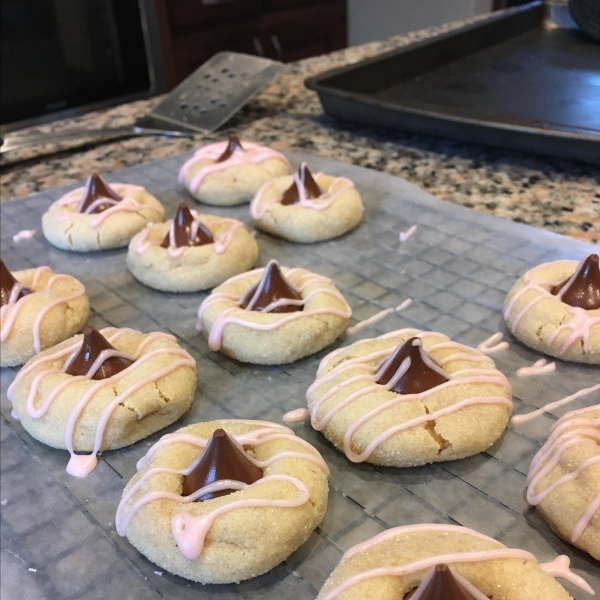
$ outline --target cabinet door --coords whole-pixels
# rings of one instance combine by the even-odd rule
[[[263,14],[260,21],[264,48],[267,56],[285,62],[289,62],[316,55],[329,52],[346,47],[346,0],[337,0],[332,2],[322,3],[316,5],[271,12]]]
[[[172,39],[174,64],[177,83],[189,75],[199,66],[219,51],[233,51],[257,55],[257,42],[260,38],[260,33],[256,21],[248,22],[233,22],[221,25],[214,25],[197,31],[175,34]]]
[[[167,0],[170,25],[175,28],[197,25],[232,19],[237,19],[260,14],[262,6],[262,0]]]

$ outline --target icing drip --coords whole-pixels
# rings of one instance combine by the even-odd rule
[[[344,561],[356,554],[374,546],[379,543],[395,537],[421,531],[435,531],[465,533],[475,536],[498,545],[497,549],[460,552],[431,556],[396,566],[378,567],[358,573],[347,578],[324,595],[322,600],[333,600],[346,590],[361,582],[378,577],[391,576],[405,576],[426,569],[434,568],[440,564],[452,564],[510,558],[516,558],[537,564],[537,560],[534,555],[524,550],[507,548],[498,542],[471,529],[451,525],[419,524],[399,527],[387,530],[377,536],[353,547],[344,554],[340,562]],[[550,563],[539,564],[539,567],[552,577],[565,579],[580,588],[592,594],[593,590],[583,578],[571,572],[569,568],[570,562],[567,556],[562,555]]]
[[[53,204],[52,207],[67,207],[70,211],[56,217],[56,221],[60,223],[65,221],[72,220],[79,214],[86,214],[92,216],[89,222],[90,227],[95,228],[99,227],[108,217],[121,212],[139,212],[143,210],[157,212],[162,218],[164,214],[162,207],[139,203],[135,198],[127,195],[133,192],[146,191],[142,186],[123,184],[112,184],[111,188],[122,200],[99,199],[95,201],[91,204],[81,213],[78,209],[81,199],[81,188],[72,191],[68,193]],[[103,204],[109,205],[99,211],[94,210]]]
[[[23,230],[15,234],[12,239],[16,243],[17,243],[21,241],[33,238],[36,234],[36,230]]]
[[[292,423],[305,421],[311,416],[307,409],[303,408],[299,408],[286,413],[284,415],[282,419],[285,422]]]
[[[98,391],[107,386],[113,386],[131,371],[126,369],[107,378],[94,382],[81,397],[69,414],[65,436],[65,445],[71,456],[67,469],[69,474],[79,477],[85,477],[94,469],[97,463],[96,455],[100,451],[105,428],[114,410],[132,394],[148,383],[155,383],[161,378],[182,366],[195,367],[195,360],[181,348],[163,348],[144,353],[145,348],[156,339],[162,338],[175,341],[174,336],[158,332],[147,335],[131,358],[140,366],[156,355],[166,354],[182,357],[162,368],[151,373],[132,384],[115,396],[102,411],[95,435],[94,447],[91,454],[76,455],[73,446],[74,432],[78,419],[89,402]],[[48,375],[62,373],[62,369],[51,367],[39,372],[31,382],[25,408],[29,416],[34,419],[43,417],[56,397],[66,388],[74,382],[85,380],[92,381],[89,375],[70,376],[56,387],[45,399],[41,407],[35,408],[35,402],[42,380]],[[54,353],[35,359],[19,372],[6,393],[12,403],[12,394],[14,387],[24,376],[44,363],[52,363],[79,350],[81,343],[77,342]],[[99,331],[109,344],[125,333],[140,333],[129,329],[116,330],[112,327]]]
[[[485,340],[477,346],[478,350],[486,354],[490,354],[507,349],[509,346],[508,342],[504,341],[500,341],[503,339],[503,333],[497,332]]]
[[[399,237],[399,241],[402,243],[406,242],[417,230],[417,225],[412,225],[408,230],[404,232],[400,232]]]
[[[323,191],[315,181],[307,165],[303,162],[300,166],[297,173],[293,177],[292,185],[282,194],[281,201],[281,205],[291,205],[299,203],[302,201],[310,200],[319,198],[323,195]]]
[[[76,212],[90,214],[99,213],[118,204],[123,199],[97,174],[92,174],[87,180],[80,200],[77,206]]]
[[[226,325],[233,323],[252,329],[262,331],[272,330],[303,316],[312,316],[320,314],[332,314],[347,318],[351,317],[351,310],[344,298],[337,290],[333,290],[326,287],[320,287],[302,295],[303,290],[312,285],[320,283],[332,284],[328,278],[298,268],[286,270],[285,277],[293,288],[302,296],[301,300],[294,300],[282,299],[272,302],[263,309],[262,313],[274,312],[279,306],[290,305],[302,306],[304,310],[283,316],[271,323],[261,323],[251,322],[242,317],[248,312],[239,305],[243,298],[248,292],[241,296],[229,293],[219,292],[214,292],[203,301],[199,308],[198,313],[197,329],[202,330],[202,316],[207,307],[217,302],[226,300],[237,304],[226,309],[217,317],[213,323],[209,334],[208,343],[211,350],[217,351],[221,348],[223,335]],[[305,310],[306,303],[316,294],[327,294],[339,300],[343,307],[342,309],[330,307],[309,310]],[[230,278],[226,284],[252,275],[264,273],[264,269],[258,269]]]
[[[544,300],[551,300],[555,302],[561,302],[570,315],[571,318],[557,328],[548,338],[547,343],[552,344],[559,334],[565,330],[571,330],[559,351],[561,355],[578,341],[582,340],[584,353],[589,351],[589,335],[592,327],[600,322],[600,314],[562,302],[562,294],[567,293],[575,280],[579,280],[585,263],[593,255],[589,255],[575,270],[574,274],[566,283],[546,281],[532,279],[536,271],[551,264],[572,265],[574,261],[558,261],[554,263],[546,263],[538,266],[526,272],[523,277],[524,285],[508,302],[504,311],[504,318],[513,334],[524,317],[534,306]],[[528,291],[537,291],[537,296],[527,303],[514,318],[511,324],[508,320],[516,303]],[[552,293],[558,287],[560,292],[557,296]]]
[[[517,425],[526,422],[554,409],[569,403],[574,400],[598,390],[600,390],[600,383],[591,387],[582,389],[571,395],[554,402],[549,403],[538,409],[529,413],[514,416],[510,419],[512,424]]]
[[[411,298],[405,300],[394,309],[391,308],[382,310],[369,318],[355,324],[354,326],[347,328],[346,333],[349,336],[372,324],[377,323],[388,315],[394,312],[399,312],[405,309],[413,302]]]
[[[174,515],[171,520],[172,533],[182,554],[190,560],[198,557],[202,551],[206,535],[217,516],[236,509],[262,506],[291,508],[303,505],[309,500],[309,492],[303,482],[296,478],[285,475],[269,475],[261,478],[250,485],[254,486],[271,481],[287,481],[296,488],[298,495],[288,499],[247,498],[235,500],[195,517],[186,512],[180,512]],[[125,514],[125,507],[148,478],[159,473],[172,473],[186,476],[193,472],[202,460],[203,453],[185,469],[179,470],[162,467],[149,468],[124,495],[119,504],[116,516],[117,532],[122,536],[126,534],[127,528],[136,512],[144,505],[159,499],[169,499],[179,503],[192,502],[209,493],[221,490],[241,490],[249,487],[246,483],[232,480],[217,481],[195,491],[192,495],[184,496],[165,491],[154,491],[144,494],[131,505]],[[246,453],[246,458],[257,468],[264,469],[281,459],[291,458],[308,460],[317,464],[327,476],[330,472],[318,451],[305,441],[296,437],[292,430],[286,427],[262,421],[247,421],[230,419],[218,421],[222,423],[242,423],[260,426],[259,428],[248,432],[229,436],[243,453],[243,446],[256,447],[276,439],[292,440],[306,448],[307,452],[289,451],[278,452],[261,462]],[[176,433],[163,436],[138,463],[138,470],[143,469],[157,450],[167,445],[178,443],[188,443],[204,449],[209,441],[193,434]]]
[[[297,172],[294,176],[292,185],[286,192],[296,189],[298,198],[294,202],[294,196],[290,196],[288,202],[283,202],[284,198],[276,196],[268,200],[264,201],[264,196],[269,188],[277,182],[277,179],[266,182],[258,191],[251,203],[250,208],[251,215],[254,220],[259,220],[264,216],[271,205],[279,202],[284,205],[295,204],[302,207],[317,210],[324,210],[333,204],[342,193],[355,186],[349,179],[339,177],[334,179],[323,192],[311,175],[310,179],[317,188],[312,188],[312,193],[307,193],[304,186],[302,185],[301,176]],[[323,178],[323,173],[318,173],[314,176],[317,181]],[[317,196],[316,189],[321,193]],[[303,162],[300,168],[300,173],[302,169]]]
[[[186,162],[182,167],[179,174],[179,183],[183,185],[190,170],[202,161],[209,161],[194,174],[189,184],[189,188],[192,193],[196,193],[208,175],[235,166],[243,164],[258,164],[270,160],[278,160],[284,163],[291,173],[291,167],[288,160],[283,155],[276,151],[256,144],[244,141],[243,148],[237,147],[227,159],[218,162],[230,145],[229,141],[205,146],[196,151],[193,157]]]
[[[526,367],[520,368],[517,372],[517,376],[521,377],[525,377],[546,374],[556,371],[556,365],[554,362],[548,363],[546,359],[540,359],[534,363],[531,367]]]
[[[536,488],[550,471],[559,464],[564,453],[572,447],[588,443],[595,445],[600,445],[600,418],[574,418],[578,414],[596,409],[600,409],[600,405],[582,410],[575,411],[566,414],[556,422],[547,441],[536,454],[531,463],[527,478],[527,500],[531,505],[536,506],[549,496],[552,492],[565,483],[576,480],[582,472],[594,465],[600,464],[600,454],[586,459],[579,464],[577,468],[563,475],[539,492],[536,492]],[[575,526],[571,538],[571,542],[576,542],[600,507],[600,494],[598,494],[590,504]]]
[[[466,406],[481,404],[502,404],[512,409],[511,399],[501,396],[475,397],[467,399],[442,409],[391,426],[372,440],[361,453],[357,454],[352,449],[352,438],[356,430],[373,417],[400,402],[426,399],[430,395],[444,388],[472,383],[487,383],[500,385],[511,395],[511,387],[506,378],[499,371],[488,369],[462,369],[451,374],[444,371],[441,367],[455,360],[465,360],[479,362],[492,360],[474,349],[468,348],[469,353],[461,351],[467,347],[450,341],[445,335],[432,332],[423,332],[413,329],[405,329],[389,333],[374,339],[383,340],[418,335],[421,340],[432,338],[440,341],[427,348],[427,355],[438,349],[457,348],[457,352],[436,363],[427,356],[423,360],[427,367],[435,371],[438,377],[445,377],[447,381],[419,393],[399,394],[363,415],[350,424],[345,431],[343,438],[343,449],[348,459],[354,462],[362,462],[368,459],[378,446],[397,433],[453,413]],[[345,371],[352,369],[364,370],[364,374],[357,374],[334,386],[315,401],[311,411],[311,426],[318,431],[322,431],[333,417],[343,408],[362,396],[374,392],[385,390],[392,390],[409,369],[410,365],[402,367],[402,362],[406,365],[408,361],[402,361],[394,376],[383,385],[377,382],[383,371],[389,364],[399,348],[391,347],[359,357],[342,361],[326,374],[321,374],[327,366],[343,349],[335,351],[323,359],[318,371],[316,380],[308,389],[306,395],[308,401],[313,392]],[[361,381],[363,386],[356,391],[350,392],[324,414],[320,410],[325,401]],[[421,347],[416,349],[421,353]]]
[[[598,254],[590,254],[582,260],[575,272],[572,276],[556,286],[551,290],[551,294],[556,296],[563,302],[574,307],[586,310],[600,309],[600,268],[599,264],[600,260]]]
[[[34,293],[44,291],[51,290],[57,281],[71,281],[77,286],[76,291],[69,295],[55,299],[44,306],[37,314],[32,326],[33,343],[35,351],[39,353],[41,349],[40,327],[43,319],[50,310],[62,303],[66,304],[85,294],[85,287],[76,279],[68,275],[56,274],[49,278],[44,287],[39,287],[39,280],[42,274],[51,271],[48,267],[40,267],[34,270],[33,280],[30,286],[31,292],[23,297],[18,297],[21,291],[25,288],[24,284],[18,283],[13,287],[9,303],[0,307],[0,321],[2,325],[0,331],[0,341],[5,341],[9,336],[17,316],[29,298],[34,297]]]

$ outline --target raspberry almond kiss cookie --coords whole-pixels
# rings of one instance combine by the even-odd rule
[[[170,572],[203,583],[232,583],[255,577],[275,567],[306,541],[322,520],[327,506],[329,469],[316,449],[283,426],[271,422],[228,419],[191,425],[164,437],[138,462],[138,472],[126,486],[116,514],[117,531],[153,562]]]
[[[509,292],[504,304],[504,319],[515,337],[529,347],[549,355],[569,361],[593,364],[600,364],[600,270],[598,254],[590,254],[580,262],[565,260],[542,264],[530,270],[521,277]]]
[[[181,417],[193,401],[196,383],[195,360],[178,345],[172,335],[159,332],[146,335],[131,329],[110,327],[99,331],[91,327],[85,327],[83,333],[37,355],[20,370],[7,392],[14,411],[27,431],[35,438],[51,447],[68,450],[71,456],[66,470],[72,475],[84,478],[95,468],[99,451],[116,449],[132,444],[169,425]]]
[[[232,278],[214,290],[199,307],[197,329],[203,331],[207,337],[210,349],[220,351],[241,361],[258,364],[286,364],[312,354],[331,344],[345,329],[352,312],[346,301],[329,279],[301,268],[288,269],[280,267],[276,260],[271,260],[264,269],[258,269]]]
[[[54,273],[48,266],[11,273],[0,258],[0,298],[1,302],[0,315],[1,331],[0,338],[1,342],[0,367],[21,365],[35,354],[68,338],[81,329],[87,320],[89,312],[89,302],[83,285],[72,276]]]
[[[126,247],[133,236],[144,228],[148,222],[161,222],[164,217],[164,209],[159,201],[141,186],[116,183],[109,185],[96,173],[88,178],[85,187],[76,189],[68,193],[52,204],[42,218],[42,226],[44,235],[49,242],[60,249],[84,252]]]
[[[254,265],[258,255],[257,243],[241,222],[234,219],[200,214],[190,210],[186,203],[181,203],[173,220],[166,223],[150,224],[131,241],[127,258],[128,267],[136,279],[152,288],[172,292],[193,292],[211,288],[222,283],[230,277],[246,271]]]

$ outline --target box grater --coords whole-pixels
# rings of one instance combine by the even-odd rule
[[[189,130],[203,132],[210,132],[217,129],[226,122],[283,68],[283,64],[272,60],[233,52],[220,52],[212,57],[181,83],[159,104],[153,109],[149,116],[154,119]]]

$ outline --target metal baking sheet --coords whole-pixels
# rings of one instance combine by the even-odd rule
[[[535,2],[445,34],[351,65],[309,78],[305,85],[317,92],[326,112],[340,119],[446,137],[457,140],[580,160],[600,165],[600,45],[576,30],[557,27],[548,17],[549,7]],[[556,20],[561,10],[569,13],[566,7],[553,7]]]
[[[205,294],[166,294],[146,288],[134,280],[125,266],[125,250],[86,254],[65,253],[50,246],[40,234],[40,217],[49,204],[75,185],[34,195],[1,205],[1,254],[13,270],[47,264],[57,271],[73,274],[85,283],[92,307],[90,323],[97,327],[112,325],[173,332],[198,361],[198,387],[193,407],[178,423],[129,448],[104,453],[96,470],[85,480],[66,475],[67,452],[51,449],[31,438],[11,416],[5,390],[14,377],[12,369],[1,369],[1,436],[2,600],[126,598],[136,599],[312,599],[347,548],[389,527],[422,522],[458,523],[481,531],[512,547],[528,549],[544,562],[563,552],[570,556],[575,570],[600,591],[599,567],[588,555],[560,541],[523,497],[528,463],[546,437],[551,424],[564,412],[599,401],[599,395],[581,398],[569,406],[516,429],[511,427],[489,451],[471,458],[410,469],[379,468],[350,462],[304,422],[292,427],[320,450],[331,468],[329,505],[324,522],[305,544],[283,564],[261,577],[236,585],[202,586],[169,574],[147,560],[114,531],[114,514],[124,485],[135,472],[135,463],[160,436],[190,423],[221,418],[256,418],[280,422],[284,412],[304,405],[305,390],[313,380],[319,360],[329,351],[351,341],[407,326],[444,332],[459,342],[475,345],[503,327],[500,309],[505,294],[520,274],[540,261],[582,257],[594,248],[576,241],[441,201],[400,178],[308,155],[289,154],[293,164],[306,159],[312,168],[354,179],[366,205],[365,217],[356,231],[331,242],[296,246],[259,232],[260,266],[275,256],[283,265],[304,267],[331,277],[353,307],[353,323],[412,297],[412,306],[303,361],[280,367],[245,365],[209,350],[205,339],[195,331],[196,311]],[[515,412],[524,412],[600,381],[599,368],[559,362],[555,375],[518,380],[516,369],[533,363],[539,355],[511,339],[510,349],[493,356],[514,385]],[[177,172],[190,153],[108,175],[107,180],[143,184],[165,204],[169,217],[187,193],[177,184]],[[201,207],[204,211],[231,216],[250,223],[247,206],[224,209]],[[25,227],[39,230],[35,239],[15,244],[11,237]],[[400,245],[397,235],[416,223],[416,235]],[[567,583],[563,584],[577,600],[589,597]]]

